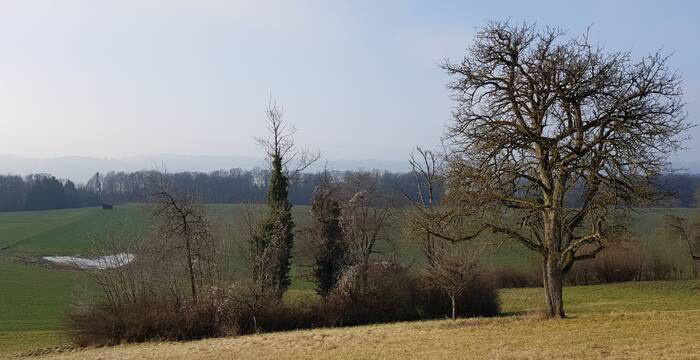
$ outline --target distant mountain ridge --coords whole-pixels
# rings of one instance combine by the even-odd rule
[[[26,175],[32,173],[48,173],[63,179],[69,179],[76,182],[84,183],[96,172],[106,173],[112,171],[120,171],[129,172],[141,170],[166,170],[170,172],[192,171],[201,172],[208,172],[218,170],[226,170],[234,168],[249,169],[265,166],[264,160],[251,157],[233,156],[185,155],[168,154],[148,155],[119,158],[106,158],[83,156],[66,156],[47,158],[37,158],[14,155],[0,155],[0,174]],[[408,161],[390,161],[369,159],[365,160],[328,160],[322,159],[309,170],[313,171],[321,170],[325,166],[334,170],[378,169],[397,172],[409,170]]]

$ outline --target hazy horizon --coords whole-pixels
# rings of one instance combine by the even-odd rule
[[[464,55],[474,33],[488,19],[535,22],[540,26],[559,25],[571,36],[581,35],[590,27],[590,37],[611,51],[630,51],[635,59],[659,49],[675,53],[668,64],[685,78],[683,87],[689,117],[695,124],[700,108],[697,99],[700,94],[700,50],[695,45],[700,26],[695,18],[700,11],[700,3],[672,1],[662,3],[633,1],[580,3],[546,2],[479,2],[361,1],[345,2],[139,1],[105,2],[79,1],[49,2],[0,2],[0,44],[4,50],[0,63],[0,153],[36,158],[82,156],[113,159],[163,154],[263,158],[252,137],[265,134],[264,111],[271,95],[285,108],[285,117],[298,128],[297,142],[322,152],[325,159],[372,160],[403,163],[414,146],[436,147],[450,118],[452,104],[445,88],[448,78],[437,66],[444,58],[459,59]],[[690,131],[689,150],[671,158],[676,163],[695,163],[694,153],[700,145],[700,128]]]
[[[47,173],[55,176],[60,179],[67,179],[83,184],[97,172],[103,173],[114,172],[130,172],[144,170],[154,170],[171,172],[207,172],[239,168],[245,170],[268,167],[263,157],[221,156],[203,155],[155,154],[116,158],[91,157],[87,156],[66,156],[42,158],[38,157],[26,157],[9,154],[0,154],[0,175],[17,175],[24,176],[30,174]],[[386,161],[375,159],[322,159],[308,168],[310,172],[321,171],[325,168],[341,171],[350,170],[385,170],[395,172],[405,172],[410,169],[408,161]]]

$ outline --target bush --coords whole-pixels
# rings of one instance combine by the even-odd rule
[[[566,275],[564,281],[566,286],[603,284],[616,282],[658,280],[675,280],[686,279],[693,276],[675,263],[655,253],[648,254],[638,242],[631,240],[621,244],[606,248],[593,259],[577,261]],[[492,269],[491,275],[497,288],[542,287],[541,268],[534,263],[528,271],[520,271],[503,267]]]
[[[500,303],[498,295],[498,291],[492,280],[482,276],[477,278],[469,284],[461,294],[456,297],[456,312],[458,317],[469,317],[492,316],[497,315],[500,310]],[[451,313],[451,304],[450,299],[446,296],[442,290],[430,287],[426,287],[423,292],[422,297],[423,310],[425,313],[424,318],[438,318],[449,317]]]
[[[584,260],[575,263],[566,278],[566,285],[581,285],[600,284],[638,280],[642,279],[644,275],[645,263],[645,257],[641,249],[637,246],[631,246],[623,247],[611,247],[607,248],[599,254],[594,259]]]
[[[694,278],[695,276],[692,270],[689,271],[675,261],[669,259],[656,252],[646,256],[644,270],[642,276],[642,280],[680,280]]]
[[[90,307],[87,311],[75,312],[70,315],[70,322],[71,334],[75,343],[80,346],[97,345],[112,345],[124,342],[139,342],[158,339],[163,340],[191,340],[232,334],[227,331],[228,327],[218,319],[216,309],[205,304],[197,306],[192,305],[177,307],[162,301],[144,301],[134,303],[128,303],[117,305],[110,305],[102,304]]]
[[[529,271],[516,270],[511,268],[503,267],[494,268],[490,273],[493,280],[492,280],[496,288],[513,288],[536,287],[542,287],[542,280],[541,271],[537,271],[537,267],[533,266]]]
[[[74,312],[70,316],[69,326],[75,342],[79,346],[96,345],[112,345],[124,342],[140,342],[150,340],[189,340],[213,337],[320,327],[345,326],[449,317],[451,310],[450,300],[444,293],[427,285],[426,281],[398,265],[371,265],[367,274],[367,287],[361,291],[349,289],[336,289],[327,297],[288,305],[272,295],[268,296],[258,293],[252,283],[239,282],[227,288],[213,288],[203,293],[198,301],[179,305],[164,299],[147,299],[119,304],[99,303]],[[458,316],[493,316],[499,312],[498,292],[491,282],[482,276],[477,276],[457,300]]]
[[[327,326],[342,326],[412,320],[420,318],[418,297],[420,285],[415,277],[409,274],[408,270],[400,266],[392,264],[376,264],[369,266],[366,276],[366,285],[364,289],[359,287],[356,279],[346,281],[344,285],[336,289],[315,309],[321,317],[321,321]],[[358,279],[361,274],[357,274]]]
[[[397,265],[375,265],[370,267],[367,276],[368,288],[361,294],[345,289],[337,289],[321,303],[317,311],[325,326],[342,326],[403,321],[449,317],[451,313],[451,303],[449,298],[442,290],[432,287],[426,280],[411,273],[407,269]],[[492,282],[483,276],[476,276],[457,299],[458,316],[492,316],[497,314],[499,310],[498,292]]]

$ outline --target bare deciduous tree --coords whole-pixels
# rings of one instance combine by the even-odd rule
[[[342,229],[348,263],[359,273],[359,287],[362,292],[367,284],[367,273],[370,263],[370,257],[377,253],[376,244],[381,241],[391,241],[389,234],[392,226],[393,210],[384,195],[377,192],[377,173],[358,173],[349,178],[345,179],[345,183],[348,199],[341,209],[340,225]]]
[[[688,219],[675,215],[666,215],[664,218],[665,227],[670,231],[671,235],[678,236],[679,238],[687,247],[689,255],[694,262],[700,262],[700,218],[691,223]],[[693,264],[694,274],[697,278],[697,264]]]
[[[440,156],[429,150],[423,150],[419,146],[416,150],[418,155],[412,153],[409,160],[416,183],[416,195],[412,196],[400,188],[404,196],[414,205],[408,217],[408,223],[405,229],[409,232],[408,236],[417,239],[430,267],[436,263],[438,242],[436,237],[433,233],[439,232],[449,217],[449,213],[440,210],[435,207],[436,199],[435,189],[443,180],[440,171],[441,162]]]
[[[587,36],[564,40],[562,31],[552,27],[539,31],[532,26],[492,22],[478,32],[465,58],[459,63],[446,62],[441,66],[454,79],[449,85],[456,103],[453,114],[454,120],[446,135],[449,151],[449,196],[453,204],[480,218],[485,228],[521,243],[541,256],[547,316],[565,317],[562,289],[563,276],[577,260],[593,258],[604,248],[610,218],[621,214],[619,210],[656,197],[650,182],[667,169],[667,156],[681,147],[684,133],[691,125],[686,119],[681,94],[680,77],[667,69],[667,57],[657,52],[635,63],[627,52],[607,53],[601,48],[591,44]],[[575,187],[583,188],[582,205],[577,208],[566,208],[564,198]]]
[[[189,196],[176,196],[169,191],[163,190],[153,194],[152,206],[156,222],[154,251],[159,258],[166,262],[172,259],[176,262],[182,262],[185,267],[192,300],[196,302],[201,288],[205,285],[210,285],[215,276],[214,252],[215,248],[215,241],[203,207]]]
[[[427,269],[427,277],[432,285],[444,291],[450,299],[452,308],[451,316],[453,320],[456,319],[456,300],[476,277],[475,271],[478,264],[479,252],[470,252],[452,247],[449,248],[442,248],[434,253],[433,263]]]
[[[267,138],[261,137],[255,139],[265,152],[271,168],[273,168],[275,159],[279,159],[285,176],[289,181],[294,182],[299,180],[299,175],[321,158],[320,152],[298,147],[293,139],[296,132],[296,128],[284,119],[284,109],[271,99],[265,112],[267,120],[267,128],[269,135]]]

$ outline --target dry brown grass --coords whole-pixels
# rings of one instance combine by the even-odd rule
[[[445,320],[331,329],[323,329],[277,333],[179,343],[153,343],[81,350],[48,355],[40,359],[281,359],[455,359],[488,358],[503,359],[568,358],[614,358],[637,359],[645,358],[666,359],[700,358],[700,311],[696,310],[595,314],[584,314],[563,320],[542,320],[529,316],[483,319]]]

